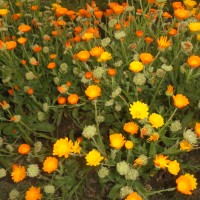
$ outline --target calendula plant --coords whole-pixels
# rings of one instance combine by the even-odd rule
[[[81,9],[67,7],[65,1],[40,1],[20,0],[14,3],[7,1],[0,1],[0,89],[0,178],[12,181],[12,189],[4,199],[21,199],[31,200],[50,199],[116,199],[133,200],[151,199],[155,195],[165,192],[176,191],[184,195],[191,195],[197,187],[197,179],[195,173],[199,169],[199,165],[193,166],[187,163],[192,152],[199,149],[200,125],[200,92],[199,88],[200,64],[199,46],[200,38],[200,7],[197,1],[189,0],[168,3],[164,0],[157,0],[108,2],[104,10],[97,6],[99,2],[91,1],[86,3]],[[152,188],[151,183],[158,178],[169,177],[171,181],[167,187]],[[77,5],[78,1],[71,3]]]

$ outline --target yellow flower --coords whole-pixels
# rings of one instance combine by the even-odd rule
[[[100,56],[97,61],[100,62],[106,62],[107,60],[111,60],[112,59],[112,55],[108,52],[103,52]]]
[[[74,145],[72,147],[72,152],[75,153],[80,154],[81,149],[80,144],[80,142],[79,141],[75,141]]]
[[[199,138],[200,136],[200,123],[196,123],[195,126],[194,130],[195,128],[195,132]]]
[[[133,149],[134,145],[134,143],[132,141],[128,140],[125,142],[125,145],[126,149],[131,150],[129,149]]]
[[[195,189],[196,189],[197,185],[197,179],[193,177],[195,176],[188,173],[184,174],[186,175],[182,175],[176,179],[177,189],[180,192],[187,195],[191,195],[192,193],[191,191]]]
[[[170,46],[171,44],[170,40],[167,40],[169,39],[165,36],[161,36],[157,41],[158,45],[158,49],[161,51]]]
[[[96,166],[100,165],[100,162],[105,158],[102,156],[101,155],[96,149],[94,149],[92,150],[87,154],[85,158],[87,162],[87,165],[92,166]]]
[[[164,120],[162,116],[158,114],[154,113],[152,113],[149,117],[149,122],[151,123],[152,127],[157,128],[162,127],[164,124]]]
[[[132,61],[129,66],[129,69],[135,73],[137,73],[143,70],[144,66],[143,65],[140,61]]]
[[[42,198],[42,194],[40,192],[40,188],[38,187],[39,188],[32,186],[31,186],[27,192],[26,190],[26,193],[25,200],[41,200]]]
[[[173,95],[174,105],[178,108],[182,108],[188,105],[189,103],[189,101],[186,96],[185,96],[181,94],[176,94],[176,96]]]
[[[189,30],[193,33],[198,32],[200,31],[200,22],[191,22],[190,24],[189,22],[188,28],[189,26]]]
[[[195,2],[197,1],[189,0],[184,0],[183,2],[186,7],[186,9],[191,10],[192,10],[197,3]]]
[[[8,9],[0,9],[0,14],[1,16],[5,16],[9,13]]]
[[[168,85],[167,88],[166,92],[164,93],[168,96],[173,96],[174,91],[174,87],[172,85]]]
[[[123,130],[127,132],[132,135],[137,133],[138,131],[138,125],[136,123],[132,122],[127,122],[129,123],[125,123],[123,127]]]
[[[136,119],[142,119],[147,118],[149,114],[148,109],[149,111],[148,105],[139,101],[135,102],[133,102],[132,106],[131,104],[129,109],[131,116],[132,114],[132,118],[134,119],[138,118]]]
[[[54,157],[56,155],[59,157],[65,156],[63,157],[67,158],[69,157],[69,153],[71,153],[72,152],[73,142],[66,137],[64,139],[62,138],[56,141],[56,142],[53,147],[53,153]]]
[[[50,173],[54,171],[58,168],[58,162],[57,158],[53,157],[47,157],[43,163],[43,171],[46,172]]]
[[[129,194],[126,198],[125,200],[142,200],[142,197],[136,192],[132,192],[134,193]]]
[[[184,140],[180,142],[180,150],[187,151],[189,152],[193,147],[187,140]]]
[[[99,86],[95,85],[90,85],[90,87],[89,85],[85,91],[86,96],[90,99],[88,100],[92,100],[95,99],[99,96],[101,96],[101,88]]]
[[[110,146],[116,149],[120,149],[125,143],[126,141],[124,137],[121,133],[115,133],[117,134],[113,134],[109,136],[110,144]]]
[[[168,157],[169,156],[165,156],[161,154],[155,156],[157,157],[154,159],[154,165],[159,168],[164,169],[167,167],[169,162],[171,161],[167,159]]]
[[[200,66],[200,57],[198,56],[193,55],[189,57],[187,61],[188,65],[192,68],[196,68]]]
[[[173,160],[175,161],[170,161],[167,167],[168,167],[168,170],[171,174],[176,175],[179,173],[180,169],[180,164],[176,161],[178,160]]]
[[[22,166],[14,164],[12,167],[12,173],[11,171],[12,180],[17,183],[18,182],[22,181],[26,176],[26,170],[24,166]]]

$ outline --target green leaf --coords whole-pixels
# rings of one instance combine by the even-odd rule
[[[54,125],[47,123],[36,123],[38,124],[33,124],[30,126],[33,131],[46,132],[53,132],[55,129]]]
[[[108,195],[109,198],[113,200],[117,199],[117,196],[118,198],[120,188],[124,185],[122,184],[116,184],[110,191]]]
[[[151,142],[153,143],[150,144],[149,155],[150,157],[154,157],[156,154],[157,153],[156,148],[156,143]]]
[[[190,112],[184,116],[181,122],[183,128],[184,128],[190,123],[191,123],[192,120],[194,116],[194,112]]]

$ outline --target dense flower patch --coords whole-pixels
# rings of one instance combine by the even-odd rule
[[[91,184],[88,175],[95,172],[95,178],[103,192],[99,197],[103,199],[114,199],[137,200],[146,199],[155,194],[168,191],[176,191],[186,195],[192,195],[193,190],[197,189],[197,179],[192,171],[184,161],[184,155],[199,148],[200,126],[200,84],[198,80],[200,75],[200,56],[199,52],[200,32],[200,6],[197,2],[192,0],[178,1],[168,5],[165,0],[132,1],[123,3],[109,2],[105,10],[100,10],[94,0],[78,10],[69,10],[62,1],[48,1],[44,4],[40,1],[21,0],[14,3],[5,0],[0,2],[0,90],[0,179],[8,178],[16,185],[10,193],[8,198],[12,200],[17,199],[35,200],[46,199],[83,199],[86,184]],[[149,180],[160,174],[171,176],[174,181],[171,187],[157,191],[148,186]],[[29,180],[30,186],[18,187]]]

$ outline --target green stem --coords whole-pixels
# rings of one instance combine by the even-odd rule
[[[167,188],[169,189],[165,189],[157,191],[148,192],[148,196],[153,196],[151,195],[159,194],[163,192],[168,192],[176,190],[176,188]]]

